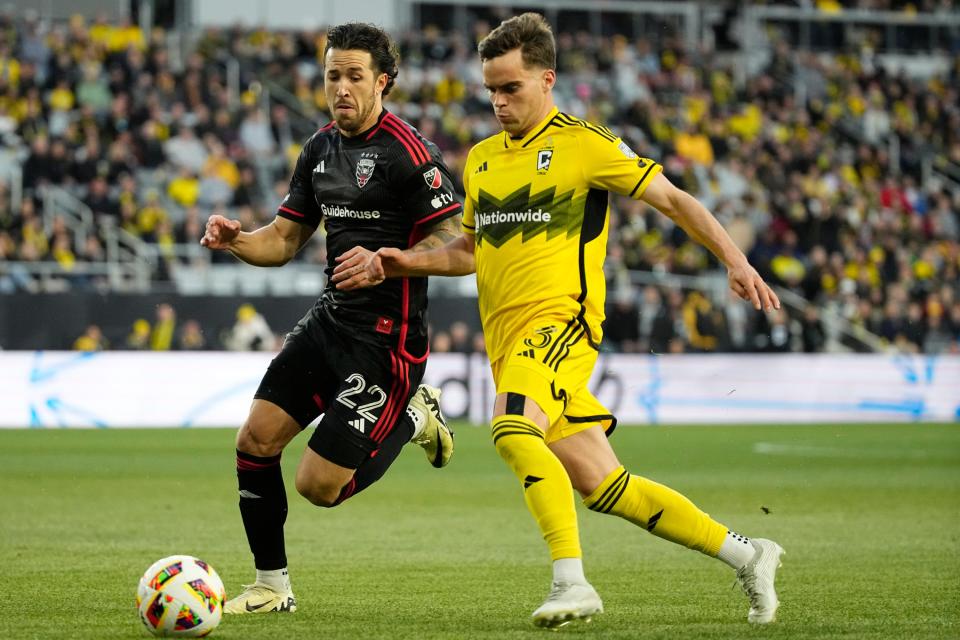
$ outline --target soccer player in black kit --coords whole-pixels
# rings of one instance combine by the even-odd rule
[[[438,391],[420,384],[428,351],[426,324],[427,278],[393,279],[379,287],[342,291],[328,282],[334,265],[327,265],[328,285],[315,305],[292,330],[261,381],[248,417],[237,436],[237,469],[242,519],[257,571],[257,581],[225,604],[224,611],[232,614],[296,610],[296,603],[288,576],[283,531],[288,507],[279,463],[283,448],[319,415],[323,414],[300,460],[296,476],[296,490],[316,506],[334,507],[379,479],[409,440],[422,445],[434,467],[445,465],[453,451],[452,437],[439,410]],[[426,250],[444,245],[458,235],[463,203],[436,146],[383,107],[382,100],[389,92],[398,73],[395,47],[384,31],[370,24],[347,23],[328,30],[324,69],[325,93],[334,121],[317,131],[303,146],[287,194],[272,223],[253,232],[242,232],[238,221],[215,215],[209,219],[201,245],[226,250],[245,262],[260,266],[279,266],[291,260],[323,221],[326,227],[328,256],[368,254],[383,246]]]

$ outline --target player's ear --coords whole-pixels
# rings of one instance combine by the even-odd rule
[[[544,71],[542,78],[542,87],[544,91],[548,91],[552,89],[556,82],[556,71],[552,69],[548,69]]]
[[[381,95],[385,88],[387,84],[389,79],[387,73],[383,73],[378,76],[376,83],[376,91],[377,95]]]

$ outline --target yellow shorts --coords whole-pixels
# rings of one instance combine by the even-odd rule
[[[599,353],[590,344],[581,325],[574,318],[566,324],[555,322],[550,324],[536,325],[523,332],[512,344],[510,351],[491,365],[497,393],[516,393],[533,399],[547,416],[550,424],[545,436],[546,443],[553,442],[601,423],[608,436],[616,426],[616,418],[587,389]]]

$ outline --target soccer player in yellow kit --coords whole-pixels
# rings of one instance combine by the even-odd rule
[[[589,509],[623,518],[660,537],[715,557],[731,566],[750,601],[749,622],[773,622],[778,604],[774,583],[783,549],[771,540],[747,538],[714,521],[679,492],[624,470],[607,439],[617,420],[586,388],[596,362],[604,313],[605,281],[602,269],[608,238],[608,191],[643,200],[665,214],[714,253],[727,268],[730,288],[759,309],[779,309],[779,301],[709,211],[663,176],[658,162],[640,157],[608,129],[562,113],[554,105],[555,45],[551,29],[541,15],[529,13],[506,20],[479,44],[484,82],[503,131],[474,146],[464,169],[465,201],[463,235],[439,249],[418,252],[385,247],[375,254],[348,252],[339,257],[333,280],[343,289],[376,285],[386,277],[477,274],[480,312],[497,392],[491,433],[495,448],[521,482],[527,506],[538,524],[553,559],[553,583],[546,601],[532,614],[535,625],[553,628],[603,611],[600,597],[584,576],[573,494],[575,488]]]

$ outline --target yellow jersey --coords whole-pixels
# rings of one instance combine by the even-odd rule
[[[517,336],[534,323],[557,321],[582,327],[593,346],[598,348],[604,316],[605,282],[603,270],[608,232],[608,191],[639,198],[662,168],[658,163],[638,156],[610,130],[554,110],[522,139],[512,139],[505,131],[481,141],[470,150],[464,171],[465,201],[462,230],[474,236],[480,313],[491,363],[503,356]]]

